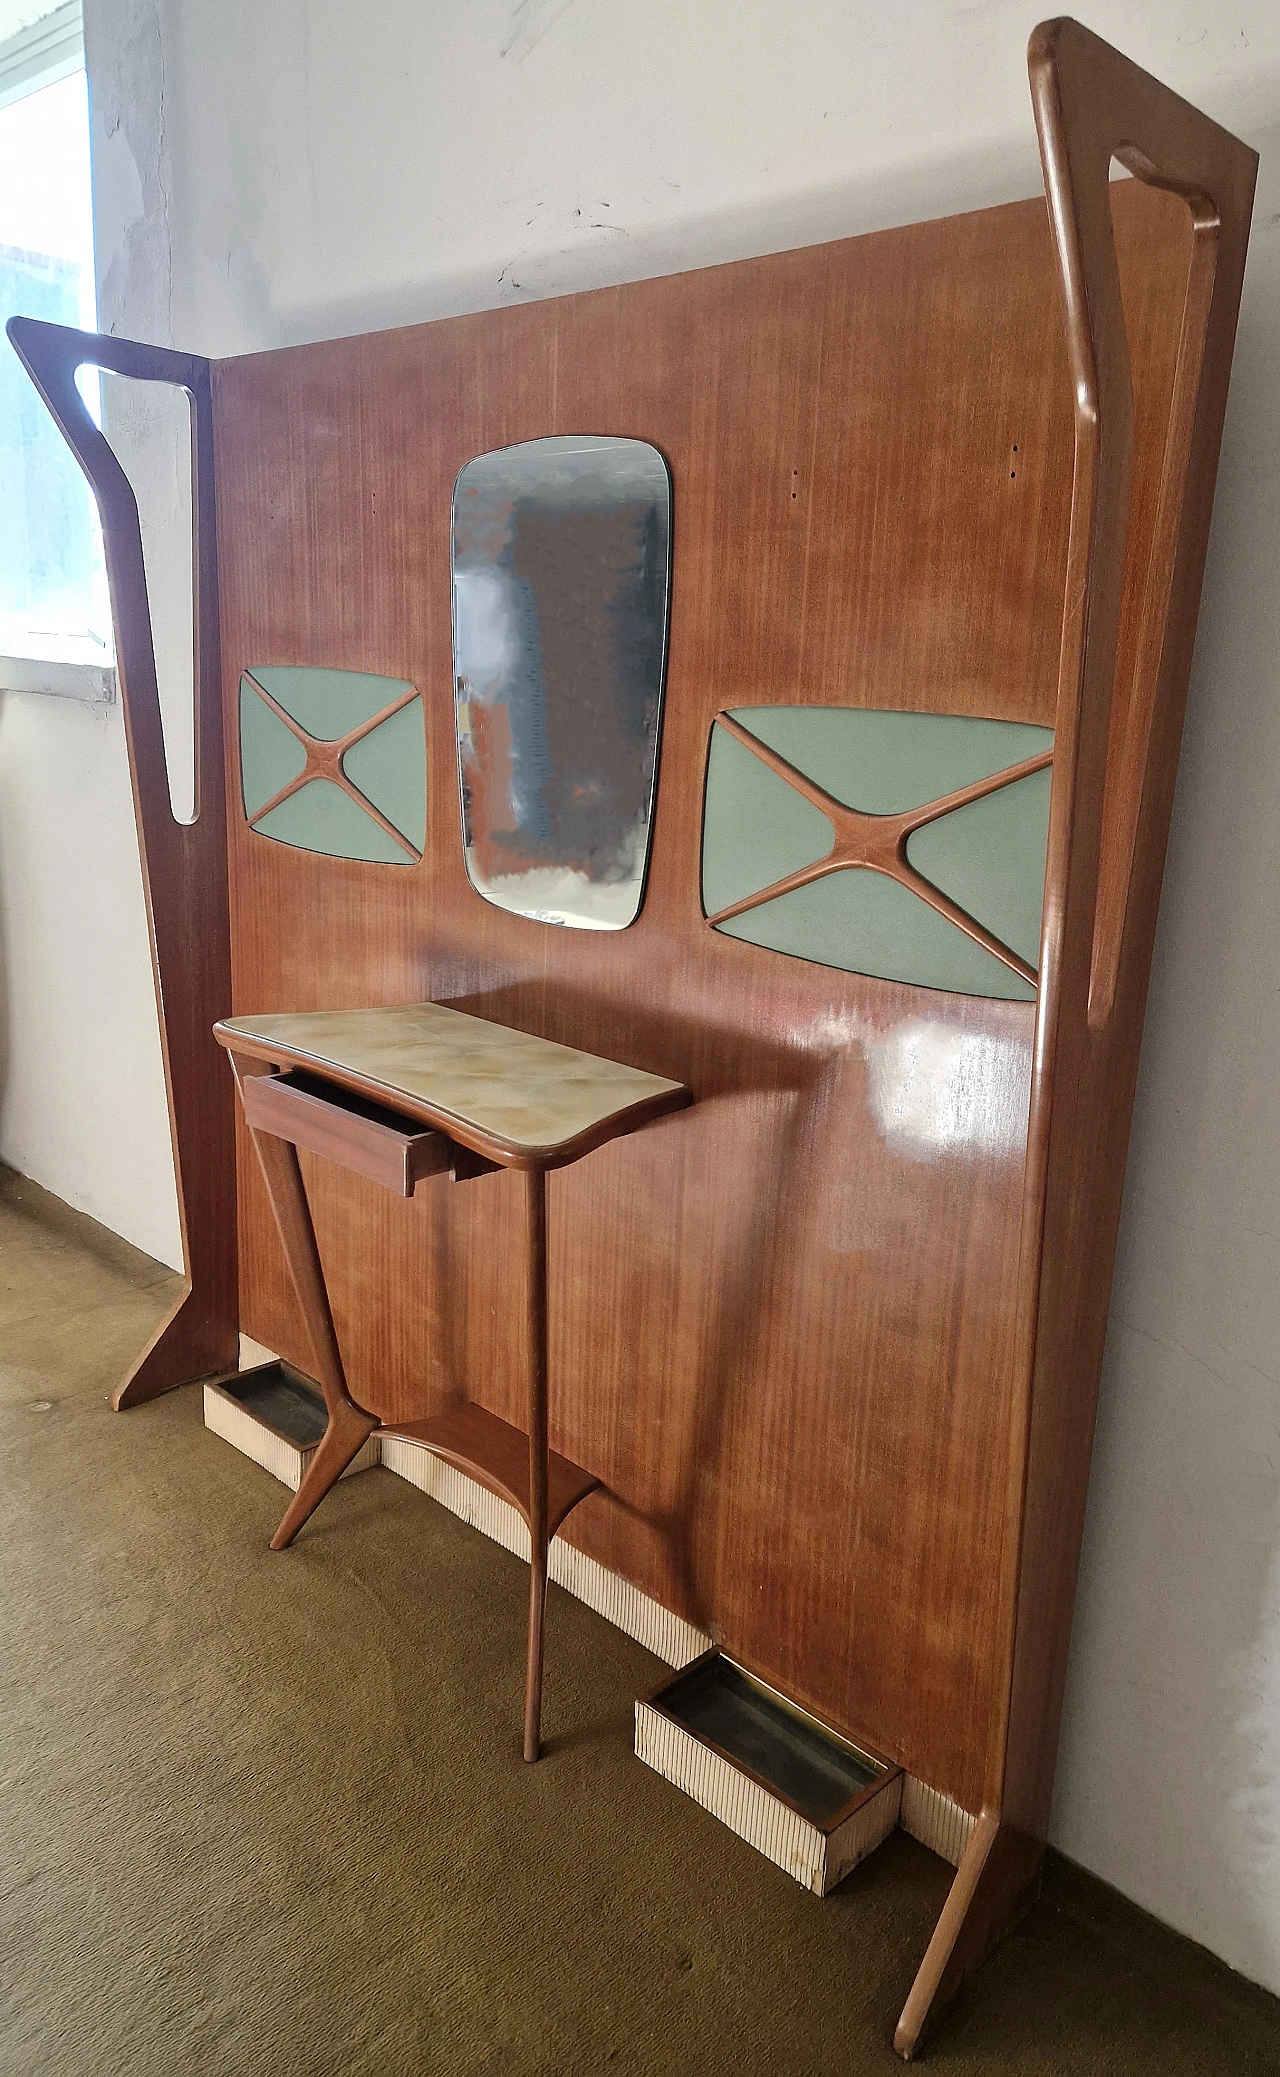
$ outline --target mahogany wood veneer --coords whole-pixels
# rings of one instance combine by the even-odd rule
[[[564,299],[212,365],[227,812],[225,881],[209,681],[201,672],[202,838],[181,855],[169,832],[144,609],[103,451],[78,446],[103,499],[163,1008],[193,1294],[212,1292],[218,1328],[152,1382],[223,1365],[232,1332],[227,1090],[207,1030],[214,1016],[435,1000],[686,1083],[697,1107],[547,1178],[554,1448],[603,1482],[573,1514],[574,1542],[724,1644],[771,1683],[960,1804],[977,1822],[895,2038],[910,2056],[931,2014],[1033,1895],[1046,1834],[1134,1083],[1255,177],[1254,154],[1073,22],[1053,21],[1032,36],[1029,67],[1048,199]],[[583,431],[653,441],[673,476],[673,555],[668,675],[648,892],[637,922],[616,934],[546,928],[478,900],[464,873],[454,752],[449,567],[450,490],[463,463],[502,444]],[[808,964],[713,930],[698,901],[702,787],[716,715],[768,704],[862,707],[1014,720],[1055,729],[1046,890],[1035,1002],[947,994]],[[463,1192],[435,1178],[397,1197],[301,1154],[347,1376],[358,1402],[392,1425],[429,1420],[464,1391],[501,1421],[519,1422],[525,1323],[503,1300],[525,1210],[518,1174]],[[235,700],[242,671],[285,663],[367,669],[418,687],[426,710],[429,818],[422,862],[397,870],[299,852],[251,833],[240,806]],[[256,1164],[239,1160],[240,1309],[248,1332],[297,1363],[308,1349]],[[67,426],[65,367],[125,348],[26,325],[17,342]],[[905,835],[847,822],[848,860],[896,871]],[[203,363],[174,362],[201,398]],[[1137,178],[1109,185],[1113,156]]]

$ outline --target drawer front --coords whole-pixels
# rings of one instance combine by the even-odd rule
[[[448,1168],[452,1150],[446,1135],[430,1130],[415,1130],[407,1120],[403,1129],[369,1113],[367,1108],[335,1086],[331,1094],[319,1095],[297,1086],[285,1075],[245,1076],[243,1086],[246,1120],[252,1129],[274,1135],[365,1176],[402,1196],[412,1196],[418,1180]]]

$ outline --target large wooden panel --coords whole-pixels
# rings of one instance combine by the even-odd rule
[[[975,1811],[980,1805],[1005,1664],[1000,1626],[1015,1304],[1035,1007],[934,993],[797,962],[710,931],[698,901],[702,782],[716,711],[793,702],[970,714],[1054,726],[1071,481],[1071,394],[1045,206],[1041,201],[763,260],[403,331],[219,364],[214,371],[235,1013],[438,1000],[689,1084],[696,1106],[549,1178],[552,1446],[605,1481],[573,1517],[572,1540],[729,1645],[781,1686]],[[634,927],[608,936],[556,930],[500,912],[473,894],[464,873],[453,737],[448,511],[456,471],[475,454],[511,442],[578,431],[652,440],[673,472],[673,578],[668,684],[648,898]],[[303,1157],[348,1377],[355,1396],[390,1421],[422,1418],[464,1392],[504,1419],[521,1418],[520,1181],[432,1179],[408,1202]],[[418,686],[427,712],[428,824],[424,860],[406,870],[303,854],[253,836],[242,819],[235,717],[241,671],[284,663],[377,672]],[[1114,194],[1137,394],[1129,618],[1146,570],[1189,244],[1187,211],[1174,199],[1128,182]],[[307,1350],[255,1165],[241,1144],[242,1324],[296,1363]]]

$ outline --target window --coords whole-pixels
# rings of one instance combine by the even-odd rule
[[[72,0],[0,43],[0,328],[15,312],[90,331],[96,328],[87,97],[79,0]],[[87,483],[7,341],[0,335],[0,655],[101,664],[112,656],[110,613],[98,517]],[[98,416],[98,383],[94,371],[84,370],[80,382],[88,407]],[[0,19],[31,13],[32,5],[5,8],[0,0]]]

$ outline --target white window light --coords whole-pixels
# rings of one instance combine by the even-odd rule
[[[111,626],[99,523],[89,487],[1,329],[10,315],[20,313],[85,330],[96,329],[87,102],[80,0],[70,0],[0,42],[0,689],[48,691],[97,700],[114,696]],[[0,2],[0,19],[30,13],[39,0]],[[98,382],[87,370],[80,380],[89,408],[98,416]]]

